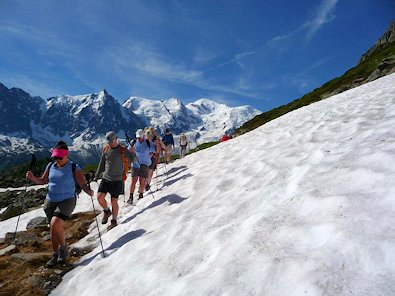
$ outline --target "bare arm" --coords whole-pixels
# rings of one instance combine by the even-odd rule
[[[76,180],[78,183],[78,184],[82,189],[82,190],[90,196],[93,196],[94,194],[94,192],[88,186],[84,176],[82,170],[76,170],[75,177],[76,175]]]
[[[31,170],[26,173],[26,178],[30,180],[36,184],[39,185],[47,184],[48,182],[48,177],[49,173],[48,170],[48,166],[44,172],[41,177],[36,177]]]
[[[99,179],[100,176],[103,171],[104,171],[105,167],[105,158],[104,151],[101,156],[100,162],[97,169],[95,176],[95,180]]]

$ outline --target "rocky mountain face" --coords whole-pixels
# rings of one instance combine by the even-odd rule
[[[387,30],[378,40],[361,58],[359,62],[360,64],[364,61],[376,51],[380,49],[384,48],[395,41],[395,20],[394,19]]]
[[[27,137],[32,135],[32,130],[30,124],[31,121],[38,123],[40,119],[41,107],[46,103],[39,97],[32,97],[21,89],[15,88],[8,89],[4,85],[0,83],[0,108],[1,120],[1,134],[18,135]]]
[[[62,138],[69,146],[73,159],[82,163],[89,163],[96,162],[100,154],[105,135],[108,130],[113,130],[124,135],[124,131],[133,130],[143,125],[142,121],[135,115],[119,104],[117,100],[104,90],[98,93],[78,96],[58,96],[44,100],[38,97],[32,97],[22,90],[13,88],[9,89],[1,85],[0,92],[2,121],[0,127],[0,168],[29,160],[31,153],[35,153],[38,157],[48,156],[50,148],[54,146]]]
[[[386,55],[380,62],[376,67],[372,73],[368,76],[364,82],[368,82],[384,76],[395,72],[395,20],[392,22],[387,30],[378,40],[361,58],[359,62],[359,65],[365,62],[368,58],[381,51],[385,51],[387,49]]]
[[[193,143],[201,143],[205,141],[216,140],[226,131],[233,129],[261,112],[248,106],[232,108],[206,99],[189,104],[185,106],[180,100],[174,98],[162,101],[131,97],[122,105],[104,89],[98,93],[76,96],[68,96],[64,95],[49,98],[45,100],[39,97],[32,97],[21,89],[8,88],[0,83],[0,112],[2,119],[0,126],[0,169],[12,165],[30,160],[31,153],[35,153],[38,158],[48,156],[51,148],[60,140],[64,140],[69,146],[71,158],[82,164],[97,163],[99,159],[104,142],[105,133],[110,130],[114,130],[122,139],[127,131],[133,138],[135,130],[149,126],[154,126],[159,133],[164,133],[166,128],[170,128],[175,137],[183,132],[187,133]]]

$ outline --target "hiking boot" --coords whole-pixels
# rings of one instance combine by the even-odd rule
[[[59,256],[58,252],[53,252],[51,259],[45,264],[45,267],[50,268],[54,267],[58,262],[58,258]]]
[[[145,190],[148,191],[150,190],[150,185],[148,184],[145,186]]]
[[[138,200],[142,199],[143,197],[143,193],[139,193],[139,197]]]
[[[103,213],[103,217],[101,223],[103,224],[107,224],[108,220],[108,219],[111,215],[112,213],[110,209],[106,210],[104,210]]]
[[[59,255],[57,261],[58,263],[62,264],[66,263],[68,256],[68,249],[66,244],[65,246],[61,246],[59,249]]]
[[[128,204],[133,204],[133,195],[130,195],[128,200],[127,201]]]
[[[117,226],[117,220],[113,219],[112,218],[111,223],[108,227],[107,230],[111,230],[113,228]]]

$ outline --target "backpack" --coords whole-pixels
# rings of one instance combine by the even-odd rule
[[[75,194],[77,198],[80,193],[81,193],[82,189],[78,183],[76,177],[75,173],[76,171],[76,166],[77,164],[72,161],[71,160],[72,166],[72,172],[75,184]],[[49,173],[49,171],[53,165],[55,165],[56,162],[54,160],[50,165],[48,171]]]
[[[124,182],[127,178],[127,176],[129,169],[129,163],[127,159],[125,158],[124,153],[125,147],[121,145],[120,144],[121,153],[121,157],[124,169],[123,176],[122,178]],[[107,152],[109,150],[110,146],[108,143],[104,148],[103,151],[103,153]]]

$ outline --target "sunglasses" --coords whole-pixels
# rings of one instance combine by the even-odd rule
[[[61,160],[64,158],[62,157],[58,157],[56,156],[52,158],[55,160]]]

